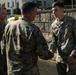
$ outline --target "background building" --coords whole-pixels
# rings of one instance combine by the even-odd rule
[[[1,0],[0,3],[0,5],[2,5],[6,7],[8,9],[13,8],[14,9],[18,7],[20,8],[23,1],[24,2],[29,2],[29,1],[38,3],[39,6],[51,6],[51,4],[55,1],[53,0]]]

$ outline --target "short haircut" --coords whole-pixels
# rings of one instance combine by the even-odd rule
[[[36,7],[37,7],[37,4],[33,2],[24,2],[21,7],[21,13],[24,14],[28,13]]]
[[[4,9],[6,10],[7,9],[3,6],[0,6],[0,11]]]
[[[56,6],[61,7],[59,8],[64,8],[64,6],[63,2],[57,2],[59,1],[55,2],[52,4],[52,8]]]

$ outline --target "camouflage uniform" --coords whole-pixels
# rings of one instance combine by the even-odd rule
[[[22,18],[14,22],[12,22],[8,24],[7,25],[5,29],[5,31],[3,39],[1,43],[2,51],[4,53],[5,53],[5,49],[6,47],[7,61],[8,71],[8,75],[39,75],[39,70],[37,65],[38,57],[38,56],[43,59],[47,59],[45,60],[52,58],[53,56],[48,49],[48,47],[45,40],[40,31],[38,27],[37,27],[33,24],[27,19],[26,18]]]
[[[57,51],[57,55],[56,59],[58,72],[61,73],[58,75],[68,75],[66,73],[69,72],[68,74],[69,75],[76,75],[76,74],[69,74],[69,73],[73,71],[74,73],[76,69],[76,67],[74,67],[74,69],[70,68],[74,66],[72,65],[76,66],[76,62],[74,64],[70,65],[69,66],[67,62],[67,58],[71,53],[75,59],[76,60],[76,20],[73,18],[67,15],[64,15],[64,18],[61,20],[57,19],[53,22],[51,26],[52,40],[51,47],[50,48],[55,51]],[[61,67],[61,66],[63,65],[63,71]]]
[[[4,29],[6,24],[4,22],[0,22],[0,42],[1,40],[3,35]]]
[[[2,75],[6,75],[7,71],[6,68],[7,70],[6,65],[6,61],[4,57],[5,56],[2,56],[1,52],[0,54],[0,61],[1,59],[0,64],[0,74]],[[1,42],[4,31],[5,25],[6,25],[5,22],[0,22],[0,40]],[[1,51],[1,46],[0,48],[0,53]]]

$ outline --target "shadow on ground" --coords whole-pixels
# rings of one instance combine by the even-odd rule
[[[46,60],[39,59],[38,62],[39,69],[40,73],[40,75],[59,75],[57,73],[56,66],[55,62],[49,61],[51,60],[46,61]]]

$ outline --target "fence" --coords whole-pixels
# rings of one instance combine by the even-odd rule
[[[35,19],[33,23],[37,26],[39,27],[43,34],[48,44],[49,45],[51,41],[51,36],[50,31],[51,23],[53,22],[54,18],[52,14],[51,10],[41,10],[39,11],[38,11]],[[74,9],[67,9],[63,12],[65,12],[65,14],[67,14],[75,18],[76,20],[76,10]]]

